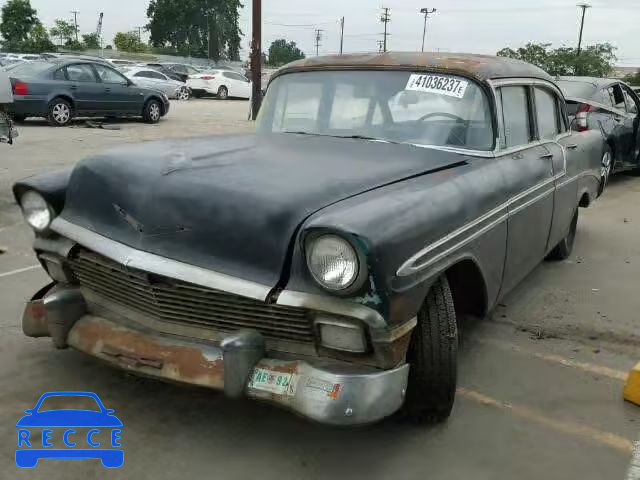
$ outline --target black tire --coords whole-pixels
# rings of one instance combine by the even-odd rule
[[[146,123],[155,124],[159,122],[162,115],[162,107],[159,101],[153,98],[148,100],[143,109],[143,118]]]
[[[440,422],[448,418],[451,412],[455,397],[457,378],[458,331],[452,294],[446,276],[441,276],[431,288],[421,309],[418,314],[418,323],[412,334],[407,357],[410,367],[407,391],[402,413],[405,418],[414,423],[431,423]]]
[[[613,170],[614,161],[612,149],[607,143],[604,148],[603,153],[601,164],[601,175],[600,184],[598,188],[598,198],[603,194],[607,184],[610,176]]]
[[[73,108],[69,101],[59,97],[51,101],[48,108],[47,120],[50,125],[58,127],[68,126],[71,122],[73,118]]]
[[[579,212],[578,214],[579,209],[577,207],[573,217],[567,234],[547,256],[547,260],[554,260],[559,261],[566,260],[571,254],[574,246],[576,234]]]
[[[220,100],[227,100],[229,96],[227,87],[223,86],[220,86],[217,93],[217,98]]]

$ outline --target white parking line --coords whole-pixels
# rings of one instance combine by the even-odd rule
[[[0,278],[2,278],[21,273],[36,269],[42,267],[39,265],[33,265],[31,266],[22,268],[6,272],[0,273]]]
[[[640,439],[634,443],[634,451],[630,467],[629,468],[626,480],[640,480]]]

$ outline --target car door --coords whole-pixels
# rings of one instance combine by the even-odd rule
[[[624,92],[620,83],[615,83],[607,88],[607,91],[610,96],[613,109],[612,121],[613,121],[612,135],[616,149],[615,156],[616,163],[621,163],[625,166],[632,162],[633,151],[634,147],[634,117],[627,112],[627,107]]]
[[[104,113],[105,104],[104,103],[104,86],[99,82],[95,72],[90,63],[76,63],[70,64],[65,67],[66,76],[68,80],[68,88],[73,96],[76,112],[78,116],[90,114],[97,114]]]
[[[536,138],[535,123],[533,115],[533,90],[529,85],[510,82],[504,82],[497,92],[500,135],[500,148],[497,155],[504,167],[503,173],[509,193],[507,254],[503,279],[502,292],[506,293],[519,283],[546,255],[553,215],[554,189],[554,151]]]
[[[625,125],[628,125],[632,131],[632,134],[630,140],[629,161],[634,167],[637,166],[640,161],[640,100],[636,94],[627,86],[623,84],[620,84],[624,94],[627,114],[625,121]]]
[[[104,106],[104,110],[115,115],[124,115],[137,113],[141,113],[141,102],[139,90],[123,75],[115,69],[99,64],[93,64],[102,85],[105,94],[103,98]]]
[[[230,72],[233,76],[236,81],[237,85],[237,93],[234,94],[234,96],[242,98],[249,98],[251,94],[251,85],[248,79],[244,76],[238,73]]]

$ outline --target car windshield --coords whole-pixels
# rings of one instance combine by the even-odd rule
[[[443,146],[479,150],[492,150],[495,138],[490,107],[485,92],[475,82],[460,76],[431,73],[418,73],[407,71],[326,71],[285,74],[275,79],[270,86],[260,115],[258,128],[260,132],[290,133],[362,138],[427,146]]]
[[[77,395],[57,395],[55,396],[51,396],[44,398],[37,412],[66,409],[75,409],[101,412],[101,410],[95,399],[91,396]]]
[[[17,65],[10,70],[13,77],[18,75],[28,77],[37,75],[49,69],[55,65],[54,63],[43,61],[36,61],[32,62],[23,62]]]
[[[592,83],[580,81],[568,80],[560,80],[556,82],[565,97],[569,97],[589,99],[594,95],[597,90],[597,86]]]

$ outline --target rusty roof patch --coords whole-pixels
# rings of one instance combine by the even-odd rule
[[[464,74],[482,80],[519,77],[534,78],[553,81],[552,77],[540,68],[525,62],[509,58],[475,54],[429,52],[388,52],[386,53],[366,53],[312,57],[296,61],[284,66],[276,72],[273,77],[283,73],[323,69],[382,69],[427,70],[446,71]]]

